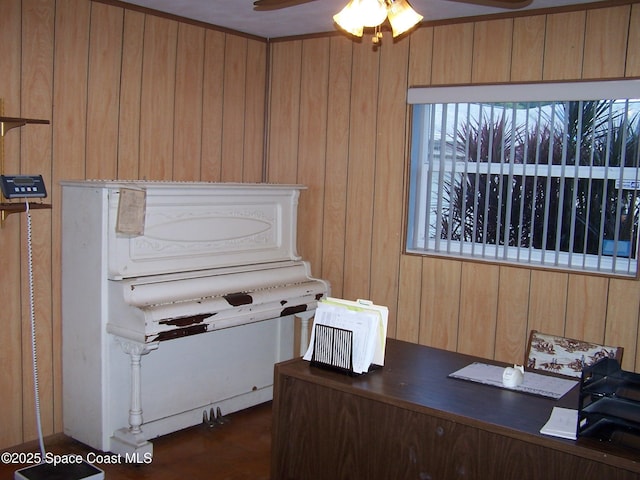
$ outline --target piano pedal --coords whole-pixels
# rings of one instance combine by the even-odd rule
[[[203,418],[202,423],[207,426],[211,428],[215,427],[217,425],[222,425],[230,422],[229,418],[222,415],[220,407],[217,407],[215,411],[212,406],[209,411],[205,410],[203,412]]]
[[[221,409],[218,405],[216,412],[216,423],[221,425],[224,424],[229,423],[230,421],[227,417],[223,416],[221,412]]]
[[[211,407],[209,413],[209,425],[210,427],[214,427],[219,423],[217,423],[215,414],[214,409],[215,408]]]
[[[209,415],[207,412],[207,410],[203,410],[203,418],[202,423],[210,428],[214,427],[215,426],[214,413],[212,408]]]

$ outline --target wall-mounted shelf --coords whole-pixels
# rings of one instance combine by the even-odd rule
[[[5,136],[6,132],[12,129],[17,127],[21,127],[27,124],[47,124],[51,123],[47,120],[35,119],[21,118],[0,116],[0,136]]]
[[[49,120],[35,119],[15,117],[8,117],[0,115],[0,138],[1,144],[0,169],[0,173],[4,175],[4,137],[9,130],[29,124],[50,124]],[[7,216],[13,213],[26,212],[26,202],[5,203],[2,196],[3,201],[0,205],[0,222],[3,223]],[[39,202],[29,203],[29,209],[51,209],[51,205],[45,204]],[[0,110],[2,105],[0,102]]]
[[[22,202],[17,202],[13,203],[0,203],[0,210],[2,221],[9,215],[15,213],[20,213],[26,211],[26,203]],[[44,209],[50,209],[53,207],[49,204],[46,204],[38,202],[29,202],[29,210]]]

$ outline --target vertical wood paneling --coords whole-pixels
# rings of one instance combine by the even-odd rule
[[[85,178],[86,166],[86,140],[88,92],[87,80],[88,74],[89,30],[90,24],[91,4],[83,0],[65,0],[55,2],[55,37],[52,66],[53,72],[53,85],[47,88],[53,92],[51,128],[52,140],[52,165],[53,175],[52,182],[47,186],[49,195],[48,201],[54,206],[52,228],[52,263],[54,267],[53,285],[56,285],[55,314],[60,316],[60,244],[61,240],[60,213],[61,196],[58,182],[63,179],[72,179]],[[36,438],[35,428],[25,427],[24,440]],[[62,409],[61,400],[62,391],[58,391],[56,400],[58,412]],[[28,419],[33,411],[25,400],[25,415]],[[56,322],[58,330],[56,337],[60,339],[60,320]],[[47,280],[41,277],[36,277],[35,281],[39,283]],[[55,374],[61,376],[60,361]],[[59,356],[62,343],[58,343],[56,351]],[[47,405],[46,400],[41,403]]]
[[[571,12],[552,15],[548,15],[546,24],[543,75],[543,80],[554,80],[577,79],[581,78],[583,60],[585,23],[586,12]]]
[[[638,326],[638,313],[640,309],[640,289],[637,280],[631,280],[611,279],[610,282],[607,309],[606,329],[603,342],[608,345],[621,345],[625,347],[622,365],[623,369],[634,371],[640,371],[640,349],[638,349],[640,330]]]
[[[4,280],[0,289],[0,303],[3,307],[0,317],[3,326],[0,338],[0,379],[0,403],[3,407],[0,411],[0,446],[12,445],[22,442],[23,397],[22,392],[22,341],[21,302],[15,299],[20,299],[20,252],[22,224],[19,219],[9,217],[4,223],[0,232],[0,266]],[[0,71],[4,73],[0,86],[0,99],[4,107],[4,116],[21,116],[20,92],[21,70],[15,66],[20,64],[22,41],[21,1],[17,0],[6,0],[3,4],[0,20],[0,45],[14,45],[16,48],[6,48],[0,58]],[[12,129],[4,138],[4,159],[6,172],[18,172],[20,168],[20,148],[21,130]]]
[[[432,84],[436,85],[443,84],[455,84],[470,83],[471,79],[473,52],[473,41],[474,23],[465,23],[461,24],[447,25],[434,27],[433,48],[433,56],[431,72]]]
[[[145,24],[142,81],[139,174],[142,179],[153,180],[171,180],[173,173],[173,140],[176,69],[177,22],[159,17],[147,16]]]
[[[301,56],[302,43],[299,39],[295,41],[274,43],[271,47],[271,86],[269,104],[269,131],[268,182],[295,183],[297,178],[299,109]]]
[[[472,83],[488,83],[507,82],[510,76],[513,27],[513,19],[503,19],[490,21],[476,22],[474,30]]]
[[[461,275],[460,296],[459,333],[457,347],[458,351],[487,358],[493,358],[495,349],[495,336],[498,294],[499,290],[499,274],[500,270],[498,266],[478,263],[467,262],[462,265]]]
[[[591,10],[587,12],[584,54],[583,79],[598,78],[616,78],[623,77],[625,72],[625,62],[629,20],[630,6],[626,5],[620,7]]]
[[[353,63],[353,75],[354,81],[351,92],[351,119],[349,135],[349,157],[347,189],[347,218],[345,242],[345,260],[344,295],[348,298],[370,298],[370,292],[372,252],[371,247],[376,156],[378,84],[379,78],[379,53],[373,49],[367,41],[354,46]]]
[[[377,135],[375,176],[374,181],[374,201],[372,233],[372,256],[370,297],[375,303],[389,306],[389,322],[388,329],[393,332],[396,328],[400,256],[387,253],[402,251],[402,221],[404,197],[403,185],[405,158],[405,135]],[[407,69],[410,41],[406,38],[397,42],[387,43],[380,53],[380,70],[377,132],[403,132],[406,118],[406,99]]]
[[[521,362],[530,328],[569,334],[602,331],[602,303],[609,280],[571,277],[564,273],[507,267],[478,266],[450,260],[404,256],[400,253],[396,320],[391,322],[397,337],[448,348],[479,353],[508,361]],[[380,129],[381,118],[386,119],[395,108],[406,109],[404,98],[394,90],[383,85],[386,79],[396,78],[384,62],[388,50],[394,53],[396,45],[386,49],[388,42],[379,49],[380,66],[377,73],[363,72],[364,43],[354,43],[354,58],[343,69],[350,69],[356,81],[351,91],[329,90],[325,200],[339,216],[346,207],[346,232],[344,238],[333,234],[342,228],[331,220],[326,206],[322,241],[323,263],[322,276],[342,288],[334,289],[334,295],[350,298],[358,296],[367,289],[375,298],[389,280],[377,269],[395,268],[393,261],[380,257],[394,248],[385,246],[394,228],[385,231],[376,224],[377,207],[385,201],[384,212],[401,210],[405,200],[397,202],[393,194],[380,194],[379,179],[386,178],[389,185],[404,186],[405,178],[399,181],[389,174],[406,147],[397,140],[407,134],[407,129]],[[595,15],[587,26],[587,11],[579,11],[420,28],[411,34],[407,63],[406,86],[421,85],[579,79],[588,73],[589,65],[598,62],[594,49],[586,44],[587,28],[603,37],[623,21],[594,9]],[[271,148],[268,158],[271,172],[277,169],[274,145],[307,143],[302,134],[293,139],[297,125],[304,124],[309,108],[302,106],[291,121],[292,128],[279,129],[283,123],[269,122]],[[298,63],[277,58],[287,47],[278,44],[272,63],[272,80],[296,71]],[[271,88],[272,119],[286,117],[278,105],[282,96],[292,91],[285,77],[283,87],[272,81]],[[376,103],[378,133],[372,150],[373,134],[360,123],[371,115],[362,113]],[[345,134],[349,139],[348,155],[343,162],[332,162],[331,145],[342,145]],[[373,207],[370,211],[369,173],[366,169],[373,163],[375,167]],[[613,331],[618,328],[606,313],[606,330]],[[302,169],[306,161],[301,155],[296,164],[292,169]],[[303,147],[291,146],[285,151],[301,151]],[[580,302],[580,296],[590,295],[590,302]],[[633,312],[633,326],[637,325],[637,312]],[[340,122],[341,127],[332,128],[333,120]],[[336,166],[344,167],[347,162],[349,169],[337,171]],[[393,309],[396,302],[391,298],[387,303]],[[612,39],[610,49],[621,43]],[[332,41],[334,45],[344,41],[340,38]],[[330,73],[334,66],[332,50]],[[345,116],[350,119],[345,131]],[[303,64],[307,53],[302,50]],[[342,252],[346,255],[341,268]]]
[[[265,43],[255,40],[248,40],[247,58],[246,60],[247,80],[245,106],[244,141],[243,147],[244,157],[243,182],[265,182],[263,164],[264,160],[265,92],[267,49]]]
[[[433,27],[421,27],[416,30],[409,36],[410,44],[410,48],[408,72],[408,86],[426,86],[431,84],[431,72],[433,48],[433,37],[434,31]]]
[[[528,330],[527,321],[530,281],[530,271],[526,269],[501,266],[500,271],[496,328],[496,341],[495,358],[506,362],[522,364],[525,355],[525,342],[528,337]]]
[[[630,77],[636,77],[640,76],[640,48],[636,48],[640,43],[640,28],[637,26],[640,25],[640,4],[636,3],[632,5],[630,22],[628,28],[628,39],[626,51],[626,55],[625,76]]]
[[[225,68],[223,88],[225,92],[223,103],[222,146],[222,159],[221,180],[227,182],[241,182],[243,178],[243,155],[244,137],[243,126],[245,113],[246,79],[247,39],[228,35],[225,45]]]
[[[542,79],[542,75],[546,21],[546,17],[542,15],[538,16],[522,17],[514,19],[513,33],[513,45],[511,55],[511,81],[538,81]]]
[[[389,330],[388,334],[390,337],[415,343],[419,343],[420,337],[420,326],[421,308],[420,303],[422,287],[422,280],[423,276],[422,269],[423,262],[421,256],[409,255],[402,255],[400,259],[400,272],[396,326],[396,331]]]
[[[472,304],[486,315],[495,296],[495,273],[490,296],[471,288],[482,271],[458,261],[402,255],[394,227],[384,231],[384,222],[394,223],[404,204],[404,176],[397,176],[405,162],[406,124],[395,120],[406,107],[402,85],[458,84],[504,77],[504,67],[510,63],[510,81],[579,79],[618,71],[623,54],[625,76],[640,76],[639,39],[640,8],[633,3],[628,27],[624,27],[624,7],[514,18],[512,45],[495,53],[493,37],[509,42],[505,30],[489,28],[509,21],[470,22],[417,29],[398,45],[388,41],[375,53],[367,40],[359,44],[341,36],[330,37],[328,49],[306,48],[317,40],[291,40],[271,44],[207,29],[203,37],[199,27],[86,0],[3,0],[0,22],[0,39],[5,47],[0,62],[3,79],[0,88],[7,116],[53,116],[51,126],[31,126],[9,132],[6,139],[7,164],[13,169],[40,169],[46,176],[53,210],[32,213],[38,229],[36,285],[44,286],[38,297],[39,338],[43,338],[41,375],[46,433],[61,432],[60,301],[60,193],[58,181],[97,175],[157,179],[200,177],[205,180],[236,178],[251,181],[261,178],[263,145],[267,144],[266,181],[291,183],[317,175],[318,194],[307,198],[323,203],[321,224],[314,204],[305,243],[316,276],[320,257],[323,277],[331,281],[336,295],[351,298],[379,294],[398,270],[398,311],[390,335],[454,350],[468,343]],[[495,331],[495,357],[514,362],[521,358],[529,328],[586,333],[602,328],[593,324],[601,309],[604,281],[552,272],[500,267],[495,325],[484,324],[491,331],[479,340],[486,350]],[[5,283],[0,296],[3,305],[0,359],[5,367],[0,374],[0,449],[35,438],[27,336],[22,217],[9,217],[0,235],[0,249],[14,253],[0,258],[4,278],[22,279]],[[603,342],[625,346],[623,368],[634,369],[640,362],[638,320],[640,293],[637,280],[609,279]],[[328,92],[316,101],[326,100],[326,143],[310,137],[316,121],[310,93],[302,93],[302,71],[317,68],[311,56],[327,70]],[[201,108],[201,127],[174,133],[188,121],[187,111]],[[264,125],[265,81],[267,70],[270,76],[268,123]],[[202,69],[201,79],[191,78],[185,69]],[[616,53],[604,59],[598,41]],[[619,48],[622,31],[629,32],[625,48]],[[100,88],[109,94],[98,98]],[[195,103],[201,88],[201,105]],[[301,217],[300,230],[308,227]]]
[[[123,9],[112,8],[100,3],[91,3],[91,14],[89,56],[87,122],[86,174],[88,178],[117,178],[117,161],[118,103],[120,92],[123,15]]]
[[[52,125],[30,125],[9,132],[6,148],[8,173],[43,173],[53,209],[32,212],[35,295],[41,404],[44,435],[63,431],[61,359],[60,225],[60,179],[105,178],[137,178],[198,180],[201,171],[210,179],[220,179],[222,142],[223,104],[235,115],[228,138],[240,140],[239,156],[246,174],[247,160],[241,156],[251,149],[250,176],[257,181],[262,177],[262,150],[265,105],[266,43],[251,39],[251,52],[238,56],[232,47],[225,58],[226,38],[235,36],[110,5],[82,0],[5,0],[0,18],[0,42],[7,47],[0,60],[3,81],[0,85],[0,97],[5,99],[5,115],[49,119]],[[0,399],[4,408],[0,414],[0,449],[36,439],[31,358],[24,215],[11,215],[0,232],[0,247],[5,254],[0,259],[4,281],[0,296],[3,306],[3,333],[0,337]],[[242,95],[225,98],[223,79],[238,79],[227,69],[251,69],[251,80],[238,88]]]
[[[52,283],[52,263],[51,212],[47,210],[33,213],[31,232],[33,277],[39,280],[33,286],[33,304],[36,328],[38,368],[43,380],[39,382],[39,396],[41,404],[42,433],[54,433],[56,420],[61,425],[59,404],[56,412],[55,391],[60,392],[61,379],[55,370],[59,356],[59,339],[55,334],[55,324],[59,322],[59,318],[54,319],[53,292],[59,293],[58,285]],[[21,110],[36,118],[51,120],[52,62],[52,48],[54,33],[53,5],[47,1],[28,1],[23,4],[23,18],[22,79],[30,79],[22,85],[23,94]],[[39,125],[24,132],[20,151],[21,171],[25,173],[42,173],[47,185],[51,187],[51,128],[47,125]],[[22,262],[22,337],[23,365],[32,365],[29,277],[27,262]],[[31,368],[23,370],[23,394],[25,408],[23,426],[27,438],[35,438],[35,401],[33,387],[33,373]],[[26,231],[22,233],[22,259],[28,259]]]
[[[83,0],[64,0],[56,3],[56,33],[54,57],[54,69],[53,102],[56,107],[53,111],[52,127],[53,135],[53,156],[64,160],[54,163],[54,181],[65,179],[85,179],[87,83],[90,10],[91,4]],[[57,193],[59,187],[54,183],[48,189],[53,191],[55,198],[59,200]],[[55,128],[59,125],[65,128]]]
[[[305,158],[298,168],[297,182],[304,185],[308,188],[300,194],[299,208],[305,217],[306,228],[298,230],[299,253],[310,262],[312,267],[320,268],[322,257],[322,237],[317,233],[322,230],[323,220],[323,194],[325,179],[325,172],[327,117],[327,94],[329,87],[329,54],[330,40],[326,38],[303,40],[302,51],[300,107],[301,114],[300,121],[298,158]]]
[[[6,48],[4,54],[0,56],[0,68],[3,73],[2,82],[0,82],[0,99],[4,108],[3,116],[19,116],[21,107],[20,98],[21,71],[20,66],[21,51],[23,47],[22,40],[22,0],[5,0],[2,4],[2,15],[0,15],[0,39],[5,47],[11,44],[12,48]],[[19,135],[20,129],[12,131],[17,135],[6,136],[4,144],[5,162],[5,167],[17,169],[20,163],[19,152]]]
[[[178,28],[176,63],[175,105],[175,122],[176,126],[173,130],[173,181],[200,180],[201,165],[200,165],[202,141],[203,82],[204,56],[204,38],[205,32],[203,28],[181,23]]]
[[[529,316],[529,330],[533,329],[552,334],[565,335],[565,324],[566,304],[568,284],[568,274],[538,270],[534,270],[531,274],[530,296],[528,318]]]
[[[209,30],[206,32],[205,43],[203,101],[202,159],[201,163],[202,167],[201,180],[210,181],[220,181],[222,164],[222,119],[224,91],[221,87],[224,77],[225,47],[226,35],[219,32]]]
[[[0,338],[0,364],[4,366],[0,371],[0,401],[4,407],[0,411],[0,444],[5,446],[18,444],[23,441],[22,421],[24,413],[29,414],[33,411],[25,411],[30,405],[23,407],[23,394],[22,390],[23,374],[22,361],[23,355],[21,302],[15,300],[21,298],[20,266],[22,259],[20,252],[22,243],[20,235],[20,231],[24,228],[24,224],[16,216],[6,219],[0,238],[0,248],[3,254],[0,258],[0,267],[3,273],[3,287],[0,291],[0,301],[4,307],[0,319],[3,323],[2,334]],[[5,154],[13,153],[14,148],[6,148]],[[6,147],[10,144],[7,137],[5,144]],[[13,131],[11,135],[18,136]]]
[[[422,274],[421,311],[419,333],[419,343],[449,350],[455,351],[458,343],[458,325],[460,305],[460,290],[462,262],[432,257],[423,258]]]
[[[344,257],[345,253],[346,209],[347,176],[349,148],[349,124],[350,118],[349,103],[345,101],[350,95],[352,80],[351,70],[352,58],[352,42],[342,37],[332,37],[330,41],[329,88],[327,92],[327,114],[328,118],[326,147],[324,203],[324,221],[322,231],[322,276],[331,280],[332,296],[343,297]]]
[[[583,275],[569,275],[565,332],[566,336],[573,338],[583,339],[588,341],[601,342],[604,337],[606,316],[606,309],[608,293],[608,279],[603,277],[594,277]]]
[[[144,14],[125,9],[124,16],[121,69],[119,113],[118,148],[118,163],[117,178],[130,180],[139,178],[140,132],[142,69],[143,46],[145,19]]]

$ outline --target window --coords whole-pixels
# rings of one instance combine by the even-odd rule
[[[640,177],[640,94],[640,80],[623,81],[505,85],[497,86],[414,88],[409,90],[409,103],[413,104],[410,183],[406,250],[411,253],[431,254],[626,276],[636,276]]]

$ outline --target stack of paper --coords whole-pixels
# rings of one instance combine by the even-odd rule
[[[315,330],[317,325],[324,325],[353,332],[353,372],[359,374],[367,372],[372,364],[380,366],[384,365],[384,360],[388,318],[388,311],[387,307],[375,305],[371,302],[366,300],[351,301],[329,297],[319,303],[316,312],[309,347],[303,358],[310,361],[312,358],[315,339]]]
[[[546,424],[541,428],[540,433],[553,436],[574,440],[576,439],[578,412],[577,410],[558,407],[553,407],[553,409],[550,417]]]

